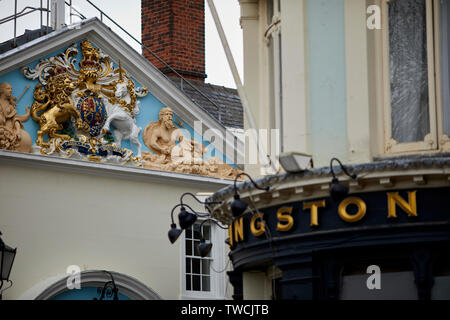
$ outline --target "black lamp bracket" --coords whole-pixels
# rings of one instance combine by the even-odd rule
[[[203,234],[202,230],[203,224],[209,221],[213,222],[214,223],[219,227],[222,229],[227,230],[229,226],[225,227],[219,224],[216,220],[212,219],[206,219],[202,221],[199,227],[201,236],[201,240],[205,241],[204,240]]]
[[[226,230],[230,227],[226,226],[226,227],[221,225],[214,219],[209,218],[211,219],[206,219],[201,222],[200,226],[200,230],[202,230],[203,224],[209,221],[210,221],[214,223],[219,227],[222,229]]]
[[[255,182],[251,177],[251,176],[244,172],[237,174],[234,180],[234,192],[236,196],[238,194],[237,190],[237,186],[236,184],[239,177],[244,176],[248,177],[249,179],[256,189],[263,190],[267,192],[270,190],[270,186],[262,187],[258,186]]]
[[[181,207],[186,207],[191,210],[194,214],[200,217],[206,217],[210,215],[207,213],[200,213],[191,208],[189,205],[181,203],[180,203],[176,205],[175,205],[172,210],[171,213],[172,224],[176,223],[174,221],[174,219],[173,214],[176,208]]]
[[[337,179],[336,176],[336,175],[333,169],[333,161],[337,161],[339,164],[343,172],[349,177],[356,180],[357,176],[356,174],[350,174],[340,160],[336,158],[332,158],[330,162],[330,170],[333,177],[333,179]]]
[[[197,196],[192,193],[188,192],[187,192],[183,194],[182,195],[180,198],[180,204],[183,204],[183,198],[188,195],[195,199],[198,203],[203,204],[219,204],[222,202],[212,202],[206,201],[204,202],[199,199],[198,198]]]

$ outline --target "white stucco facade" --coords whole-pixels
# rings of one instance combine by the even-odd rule
[[[168,175],[143,169],[129,169],[118,166],[97,165],[80,161],[70,161],[17,153],[0,150],[2,183],[0,183],[1,204],[1,226],[5,242],[18,249],[11,275],[14,285],[3,293],[3,299],[29,298],[44,290],[65,275],[69,266],[78,265],[82,271],[105,270],[117,272],[134,278],[153,290],[163,299],[180,299],[182,266],[181,240],[171,245],[166,235],[170,227],[170,211],[184,192],[212,192],[230,183],[216,179],[183,175]],[[186,198],[187,203],[201,209]],[[36,284],[39,289],[29,292]]]

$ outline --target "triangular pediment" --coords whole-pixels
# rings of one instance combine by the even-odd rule
[[[46,85],[47,79],[53,79],[64,73],[74,89],[68,93],[79,113],[78,119],[75,110],[70,117],[74,131],[89,131],[87,137],[99,137],[104,124],[109,124],[109,118],[113,113],[112,106],[120,107],[130,115],[135,125],[129,122],[129,132],[138,130],[139,143],[130,135],[126,135],[127,131],[114,133],[118,126],[111,122],[110,144],[117,143],[118,137],[122,137],[124,150],[132,150],[134,154],[128,154],[130,160],[142,155],[137,145],[141,145],[142,153],[147,155],[147,162],[167,164],[167,157],[161,156],[167,151],[163,148],[158,149],[156,140],[165,138],[158,128],[165,110],[172,110],[172,123],[188,135],[190,139],[180,139],[176,142],[179,152],[188,152],[191,147],[193,157],[202,157],[204,163],[213,158],[208,164],[217,166],[217,158],[233,165],[235,159],[244,157],[238,150],[242,150],[238,140],[206,111],[191,100],[145,58],[99,20],[94,18],[51,33],[0,55],[0,82],[12,84],[13,96],[22,97],[15,109],[18,115],[27,114],[25,106],[31,106],[33,118],[23,123],[23,128],[31,135],[34,151],[44,154],[51,148],[60,148],[62,141],[48,146],[55,129],[44,127],[43,122],[52,122],[53,118],[37,120],[42,115],[50,96]],[[63,147],[68,148],[62,156],[67,156],[67,152],[81,151],[84,142],[77,138],[64,143]],[[91,67],[96,68],[97,64],[99,68],[95,85],[86,84],[88,76],[82,74]],[[119,82],[129,82],[128,89],[129,97],[121,99],[117,95]],[[87,57],[89,53],[83,52],[82,43],[87,43],[92,46],[93,57]],[[119,151],[104,147],[103,153],[108,152],[123,156]],[[201,163],[197,161],[198,173],[207,174]],[[147,167],[162,170],[169,168],[156,165]],[[61,121],[56,124],[68,126],[66,122]],[[39,99],[40,93],[49,97]],[[56,130],[59,138],[63,130]],[[33,114],[33,108],[40,111]],[[56,99],[56,93],[50,99]],[[63,92],[58,87],[56,92]],[[202,144],[206,149],[202,150]]]

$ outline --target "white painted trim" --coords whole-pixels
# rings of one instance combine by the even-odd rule
[[[310,154],[311,150],[310,141],[311,129],[310,131],[309,99],[308,52],[306,0],[286,0],[282,2],[281,18],[282,22],[282,80],[282,92],[283,96],[282,107],[283,130],[282,135],[284,151],[296,151]]]
[[[235,150],[238,154],[238,159],[245,159],[242,142],[237,138],[237,148],[235,148],[234,134],[226,134],[227,129],[206,111],[198,106],[180,90],[162,73],[143,56],[135,50],[96,17],[82,22],[74,24],[45,36],[32,41],[0,55],[0,74],[6,73],[51,53],[58,49],[66,47],[84,38],[91,40],[94,44],[111,57],[116,62],[120,59],[122,67],[143,86],[147,87],[150,93],[163,104],[171,108],[185,123],[194,128],[194,121],[202,120],[203,127],[202,132],[212,128],[218,130],[222,134],[225,146],[218,143],[220,139],[215,139],[212,145],[223,154],[234,154],[234,152],[226,152],[226,149]]]
[[[182,236],[178,241],[182,240],[181,251],[181,265],[180,270],[181,274],[180,276],[181,282],[180,299],[184,300],[197,299],[201,300],[204,299],[223,300],[228,298],[226,295],[226,285],[227,279],[226,270],[222,273],[216,273],[214,270],[210,269],[211,288],[211,292],[206,292],[186,291],[186,279],[185,275],[186,265],[186,258],[185,254],[186,250],[185,243],[186,245],[186,232],[184,231]],[[226,263],[225,258],[226,256],[224,243],[226,238],[227,232],[218,227],[213,223],[209,223],[211,230],[211,241],[213,245],[211,252],[212,256],[212,263],[213,267],[216,271],[220,271],[224,270]]]
[[[391,0],[382,0],[382,41],[381,43],[383,59],[383,74],[382,78],[383,83],[384,107],[384,154],[393,154],[422,151],[437,151],[438,147],[437,138],[437,125],[436,94],[435,87],[436,79],[434,62],[436,53],[434,48],[435,42],[433,28],[433,12],[436,8],[433,7],[433,0],[426,0],[426,21],[427,43],[428,73],[429,95],[429,111],[430,133],[425,136],[424,141],[420,141],[409,143],[399,143],[392,138],[391,105],[390,75],[389,58],[389,10],[388,5]]]
[[[443,124],[444,120],[444,107],[442,99],[443,95],[442,86],[443,86],[442,69],[442,64],[448,64],[449,56],[445,57],[440,56],[442,52],[441,43],[441,35],[443,31],[441,29],[441,17],[440,6],[439,1],[435,1],[434,4],[435,15],[434,20],[435,24],[434,26],[434,30],[439,30],[438,34],[435,35],[435,55],[436,89],[437,118],[438,122],[437,124],[439,148],[443,151],[450,151],[450,142],[449,135],[444,132]],[[447,56],[450,52],[447,49]]]
[[[184,174],[180,173],[132,167],[114,164],[106,164],[74,159],[67,159],[36,154],[30,154],[4,150],[0,150],[0,164],[4,164],[14,166],[20,166],[67,172],[82,174],[87,174],[115,178],[137,181],[167,184],[175,184],[179,186],[208,188],[215,190],[233,184],[233,180],[220,179],[197,175]]]
[[[348,159],[350,163],[361,163],[372,161],[370,146],[371,139],[370,124],[369,87],[367,37],[366,16],[366,5],[365,1],[357,0],[345,0],[345,34],[346,56],[347,124],[347,135],[349,150],[347,151],[348,155]]]
[[[65,274],[52,277],[37,284],[21,296],[18,300],[46,300],[68,291],[67,282],[69,275]],[[134,278],[124,274],[110,271],[114,278],[116,285],[121,293],[133,300],[161,300],[162,298],[153,290]],[[80,272],[81,287],[102,287],[106,282],[111,280],[110,276],[103,271],[99,270],[90,270]]]

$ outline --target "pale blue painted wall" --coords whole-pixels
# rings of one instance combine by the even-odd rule
[[[344,161],[347,159],[347,153],[346,88],[345,32],[344,0],[307,0],[307,22],[308,44],[310,93],[310,114],[311,146],[312,152],[316,165],[326,165],[332,157],[337,157]]]
[[[11,84],[13,88],[13,96],[19,97],[26,86],[29,85],[30,87],[19,103],[16,109],[19,115],[25,114],[26,106],[31,106],[33,102],[33,93],[35,86],[39,83],[38,79],[34,80],[27,80],[22,74],[21,70],[25,65],[15,70],[0,76],[0,82],[7,82]],[[136,122],[138,126],[142,128],[140,136],[140,140],[142,147],[142,151],[150,151],[143,142],[142,137],[142,133],[144,129],[150,122],[158,120],[159,110],[165,106],[150,93],[146,97],[138,99],[141,103],[140,113],[136,117]],[[30,117],[28,121],[24,123],[24,128],[30,135],[34,145],[37,138],[37,131],[39,128],[38,124]],[[209,142],[205,140],[189,126],[174,113],[174,122],[177,123],[181,120],[185,128],[197,142],[201,142],[208,148]],[[229,160],[219,151],[211,146],[207,151],[206,159],[215,156],[220,157],[225,163],[234,164]],[[46,56],[36,60],[26,65],[31,68],[36,66],[41,59],[45,59],[56,55],[60,53],[64,53],[67,48],[63,48]],[[122,147],[130,149],[137,153],[137,148],[129,141],[123,141]],[[76,61],[75,66],[77,67],[82,58],[80,44],[82,40],[77,43],[79,53],[76,57]],[[132,78],[136,86],[142,86],[136,80]],[[119,67],[114,61],[114,68]]]

